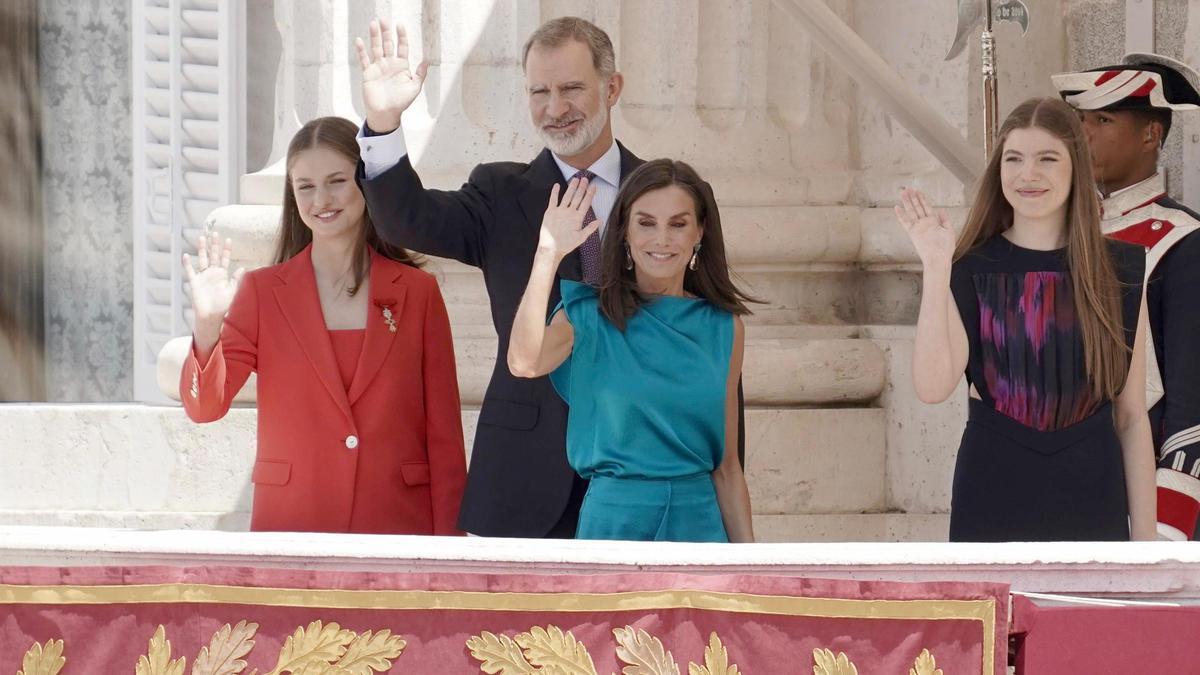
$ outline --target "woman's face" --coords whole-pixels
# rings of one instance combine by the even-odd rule
[[[319,146],[298,152],[292,159],[290,173],[293,193],[301,219],[312,231],[314,239],[345,236],[349,233],[356,233],[365,212],[365,200],[354,179],[355,163],[336,151],[324,146]]]
[[[1067,147],[1060,139],[1043,129],[1036,127],[1011,130],[1005,142],[1001,158],[1001,183],[1004,196],[1018,216],[1031,220],[1040,220],[1059,215],[1065,218],[1067,202],[1071,194],[1073,167]]]
[[[639,282],[652,281],[657,285],[680,285],[696,244],[700,242],[703,231],[697,219],[695,202],[689,192],[678,186],[672,185],[644,193],[631,204],[626,238]]]

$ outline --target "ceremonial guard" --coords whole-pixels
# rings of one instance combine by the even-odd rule
[[[1080,111],[1093,160],[1095,176],[1102,198],[1102,231],[1109,237],[1146,247],[1147,302],[1152,341],[1147,342],[1147,403],[1158,457],[1157,484],[1158,533],[1161,538],[1181,540],[1193,537],[1200,508],[1200,354],[1200,234],[1200,215],[1168,197],[1165,178],[1158,166],[1159,154],[1171,126],[1173,113],[1200,111],[1200,74],[1176,60],[1152,54],[1135,53],[1126,55],[1120,65],[1052,76],[1053,83],[1066,102]]]

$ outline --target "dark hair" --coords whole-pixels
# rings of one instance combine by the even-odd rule
[[[994,149],[981,179],[975,199],[956,246],[955,261],[971,249],[1010,228],[1013,222],[1013,209],[1003,194],[1000,174],[1002,157],[1009,134],[1016,129],[1040,128],[1065,143],[1073,172],[1065,220],[1067,241],[1066,259],[1074,294],[1074,303],[1082,335],[1086,372],[1095,396],[1115,399],[1123,386],[1128,373],[1128,349],[1125,343],[1120,305],[1120,287],[1113,258],[1100,230],[1100,206],[1095,187],[1091,157],[1077,111],[1058,98],[1032,98],[1019,105],[1003,123]]]
[[[632,172],[624,181],[617,195],[602,242],[599,298],[601,311],[608,320],[623,331],[626,321],[648,300],[638,290],[634,271],[625,269],[625,246],[632,204],[646,193],[674,185],[684,189],[693,199],[698,225],[702,230],[701,247],[697,257],[697,270],[685,269],[684,290],[734,315],[748,315],[747,302],[760,302],[739,289],[731,279],[725,251],[719,213],[711,187],[686,163],[669,159],[657,159],[643,164]]]
[[[608,35],[596,25],[582,18],[567,16],[553,19],[545,22],[534,31],[524,45],[522,57],[522,68],[525,69],[529,51],[534,46],[556,48],[571,40],[580,42],[588,46],[595,70],[603,79],[616,73],[614,48]]]
[[[356,137],[358,129],[354,123],[339,117],[321,117],[308,122],[293,137],[288,147],[286,161],[287,171],[284,188],[280,227],[273,262],[277,264],[288,261],[312,242],[312,232],[302,219],[294,196],[291,173],[293,162],[300,152],[318,147],[327,147],[357,164],[361,156]],[[361,286],[368,273],[371,248],[384,257],[418,268],[420,262],[406,250],[382,240],[375,230],[368,211],[364,209],[352,262],[353,282],[348,294],[354,295]]]

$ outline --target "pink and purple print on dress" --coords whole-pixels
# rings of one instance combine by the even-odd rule
[[[1070,276],[1062,272],[1037,271],[1017,273],[987,273],[973,275],[980,312],[980,345],[984,376],[996,410],[1027,426],[1046,431],[1064,428],[1089,417],[1100,405],[1079,375],[1085,368],[1082,340],[1077,323]]]

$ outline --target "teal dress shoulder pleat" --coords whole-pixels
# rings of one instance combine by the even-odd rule
[[[663,296],[649,299],[627,322],[623,332],[601,314],[596,289],[586,285],[563,280],[560,308],[573,326],[574,340],[571,356],[549,376],[559,394],[568,403],[567,448],[569,464],[590,483],[581,512],[578,538],[702,541],[727,541],[710,475],[724,457],[726,425],[725,404],[734,333],[734,316],[702,299]]]

